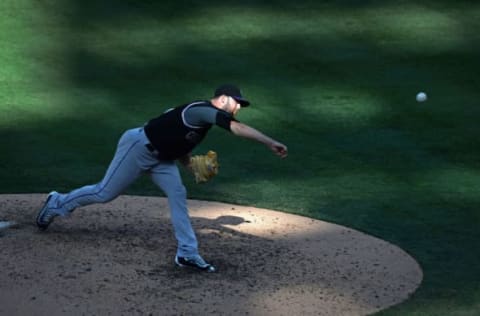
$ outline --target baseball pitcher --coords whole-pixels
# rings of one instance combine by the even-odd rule
[[[212,126],[216,125],[238,136],[248,138],[263,144],[283,159],[287,156],[287,147],[259,131],[238,121],[235,116],[241,108],[249,106],[250,102],[243,97],[240,90],[234,85],[226,84],[217,88],[211,100],[192,102],[169,110],[142,126],[125,131],[118,143],[116,151],[103,179],[99,183],[84,186],[64,194],[53,191],[49,194],[44,205],[38,214],[36,222],[40,230],[46,230],[56,217],[70,215],[76,208],[96,203],[105,203],[114,199],[118,196],[143,173],[149,173],[152,180],[167,196],[176,239],[178,243],[175,262],[178,266],[192,267],[209,272],[215,272],[217,268],[200,257],[196,236],[192,227],[187,207],[187,194],[175,162],[179,161],[192,172],[197,183],[206,182],[218,173],[219,166],[216,152],[210,151],[205,155],[191,156],[191,152],[205,137]]]

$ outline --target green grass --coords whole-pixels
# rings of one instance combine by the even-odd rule
[[[393,242],[412,254],[420,263],[426,275],[423,284],[410,300],[381,313],[387,315],[478,315],[480,308],[479,228],[480,178],[480,106],[480,61],[480,5],[473,1],[243,1],[175,1],[167,4],[153,1],[5,0],[0,5],[0,145],[0,193],[47,192],[52,189],[67,190],[100,180],[111,157],[118,138],[124,129],[140,125],[169,107],[194,99],[210,97],[215,86],[223,82],[237,82],[254,104],[240,113],[240,119],[286,143],[290,151],[290,157],[282,162],[259,145],[233,137],[216,128],[199,148],[198,153],[214,148],[220,154],[221,174],[211,184],[197,187],[187,175],[185,181],[191,198],[225,201],[271,208],[343,224]],[[145,177],[131,187],[128,194],[162,194]],[[417,91],[427,91],[429,101],[420,105],[414,101]]]

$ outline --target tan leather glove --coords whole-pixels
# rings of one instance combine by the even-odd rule
[[[203,183],[208,181],[216,175],[218,174],[218,170],[219,166],[217,159],[217,153],[211,150],[205,155],[195,155],[190,158],[190,166],[194,174],[196,183]]]

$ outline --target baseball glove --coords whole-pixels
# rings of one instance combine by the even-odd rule
[[[205,155],[195,155],[190,158],[190,166],[194,174],[196,183],[203,183],[208,181],[212,178],[218,173],[218,169],[219,165],[217,159],[217,153],[211,150]]]

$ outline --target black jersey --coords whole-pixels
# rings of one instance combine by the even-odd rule
[[[230,122],[234,119],[232,115],[215,107],[209,101],[199,101],[180,106],[166,111],[165,113],[149,121],[144,127],[145,133],[151,144],[155,148],[158,153],[158,158],[162,160],[175,160],[189,153],[203,140],[214,123],[226,129],[230,130]],[[214,111],[213,115],[206,115],[205,117],[212,116],[211,120],[207,119],[197,122],[193,125],[188,122],[186,112],[195,107],[195,111],[202,110],[208,112]]]

